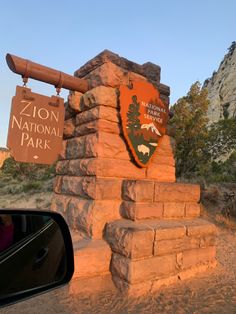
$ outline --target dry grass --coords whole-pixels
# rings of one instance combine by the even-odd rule
[[[234,191],[236,196],[236,188],[235,184],[230,184],[226,185],[226,184],[222,185],[218,184],[216,185],[211,185],[206,188],[202,193],[202,200],[201,198],[202,205],[202,209],[201,211],[203,216],[209,219],[213,222],[220,227],[229,229],[236,230],[236,219],[235,212],[227,216],[224,213],[224,209],[227,204],[224,199],[224,194],[225,192],[229,193]]]
[[[37,193],[33,193],[27,194],[28,193],[12,194],[0,195],[0,208],[24,208],[28,209],[31,208],[46,209],[50,209],[52,194],[52,192],[41,192]]]

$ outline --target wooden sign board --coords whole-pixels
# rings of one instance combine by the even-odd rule
[[[120,86],[120,108],[123,132],[126,140],[131,150],[133,156],[138,165],[142,167],[146,167],[158,146],[158,142],[161,136],[165,134],[167,122],[168,122],[169,112],[168,107],[161,101],[159,92],[151,83],[143,81],[136,81],[131,87],[124,85]]]
[[[10,150],[12,155],[16,161],[44,164],[53,164],[57,159],[59,154],[62,149],[62,142],[64,122],[64,99],[56,96],[50,97],[34,93],[29,88],[17,86],[16,89],[16,95],[13,97],[9,124],[7,145]]]

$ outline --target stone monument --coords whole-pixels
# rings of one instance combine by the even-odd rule
[[[181,279],[187,278],[216,265],[215,252],[215,237],[216,229],[214,225],[200,218],[200,185],[177,183],[175,175],[174,142],[168,131],[161,137],[154,155],[146,168],[141,168],[136,164],[124,137],[121,125],[119,97],[117,89],[121,85],[127,85],[136,81],[149,81],[159,90],[161,100],[168,109],[170,88],[160,83],[160,67],[151,63],[139,65],[106,50],[75,71],[75,76],[89,80],[90,89],[87,93],[71,92],[66,103],[66,113],[64,129],[64,148],[56,167],[57,174],[54,186],[54,194],[52,202],[52,209],[63,214],[68,223],[73,235],[75,262],[75,278],[101,275],[111,273],[113,280],[117,287],[130,293],[142,293],[153,290],[164,284],[170,284]]]

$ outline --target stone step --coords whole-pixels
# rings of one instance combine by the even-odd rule
[[[134,221],[142,219],[162,219],[194,218],[200,216],[201,207],[200,203],[192,202],[139,202],[123,201],[121,205],[121,213],[122,217],[133,220]]]
[[[181,202],[189,202],[198,203],[200,200],[200,186],[197,184],[171,183],[159,182],[155,180],[124,180],[122,188],[122,199],[127,201],[140,202],[172,202],[176,203]]]
[[[69,296],[73,295],[74,297],[78,297],[79,293],[81,295],[89,294],[90,296],[103,293],[114,291],[115,294],[116,292],[116,288],[113,282],[112,277],[110,272],[109,274],[92,276],[93,277],[86,277],[74,279],[70,282],[69,287]]]
[[[155,278],[154,276],[149,280],[143,281],[136,283],[130,283],[118,276],[113,275],[112,279],[114,284],[117,288],[128,296],[131,296],[136,298],[145,295],[154,293],[162,287],[165,286],[169,286],[198,275],[203,272],[208,271],[209,276],[217,265],[217,261],[213,259],[212,261],[209,261],[190,268],[186,270],[180,270],[174,274],[167,274],[169,275],[161,278]]]
[[[125,219],[115,221],[108,224],[106,228],[105,237],[106,241],[110,244],[112,251],[130,259],[148,258],[153,256],[157,256],[175,252],[180,252],[191,249],[204,248],[208,246],[213,246],[216,232],[216,228],[214,224],[200,218],[196,218],[189,220],[141,220],[137,222]]]
[[[110,267],[116,286],[123,290],[125,286],[127,289],[139,285],[143,285],[143,287],[150,287],[156,282],[164,281],[184,277],[184,274],[194,275],[195,270],[207,269],[216,265],[215,254],[216,256],[215,242],[216,228],[214,224],[199,218],[188,220],[144,220],[137,222],[123,219],[108,224],[106,230],[105,237],[111,247],[113,253]]]
[[[181,258],[181,262],[176,256],[176,254],[171,254],[160,256],[154,256],[150,258],[141,259],[135,260],[128,258],[116,253],[112,254],[111,270],[113,275],[120,278],[130,284],[137,284],[142,282],[146,282],[152,280],[158,280],[163,278],[167,278],[175,275],[183,271],[202,265],[215,262],[215,247],[211,246],[211,247],[204,248],[186,251],[182,253]]]
[[[81,278],[86,277],[90,277],[104,275],[109,273],[109,269],[111,257],[111,250],[108,244],[103,240],[79,239],[78,241],[75,237],[75,240],[73,240],[74,254],[75,271],[74,272],[73,279]]]

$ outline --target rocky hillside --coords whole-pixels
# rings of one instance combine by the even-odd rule
[[[6,148],[4,148],[0,147],[0,168],[1,168],[5,160],[10,157],[10,153],[8,149]]]
[[[216,122],[220,120],[225,119],[229,117],[236,117],[236,42],[232,42],[227,54],[226,54],[217,71],[213,72],[213,76],[205,81],[204,85],[208,90],[208,95],[210,102],[208,113],[209,118],[210,122]]]

